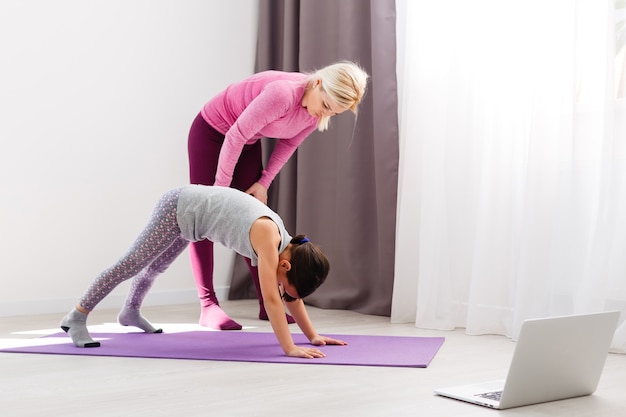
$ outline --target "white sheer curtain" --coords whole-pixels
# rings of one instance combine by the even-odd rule
[[[502,334],[516,339],[522,320],[537,317],[617,309],[623,313],[611,350],[626,353],[626,119],[626,99],[619,83],[625,81],[624,53],[615,53],[620,44],[616,22],[626,18],[612,0],[533,0],[525,1],[481,0],[467,1],[397,0],[401,147],[395,276],[392,322],[415,322],[417,327],[441,329],[465,328],[468,334]]]

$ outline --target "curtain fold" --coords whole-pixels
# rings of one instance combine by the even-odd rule
[[[393,322],[414,322],[419,327],[445,329],[464,327],[468,334],[502,334],[516,339],[522,322],[528,318],[616,309],[623,313],[611,350],[626,352],[626,248],[625,195],[626,177],[626,106],[618,87],[624,69],[615,36],[616,11],[613,1],[562,0],[526,2],[522,9],[510,3],[491,0],[449,2],[445,5],[423,0],[401,2],[407,21],[403,23],[401,127],[402,150],[395,279],[392,312]]]
[[[269,205],[283,217],[291,233],[305,233],[325,250],[331,262],[331,270],[327,281],[305,302],[323,308],[348,309],[369,314],[390,315],[394,271],[398,152],[397,98],[395,64],[395,0],[341,0],[303,0],[298,1],[261,1],[257,58],[257,70],[273,69],[310,72],[339,60],[350,60],[360,63],[371,76],[367,92],[356,117],[349,112],[333,117],[329,131],[313,133],[300,147],[269,189]],[[233,283],[242,281],[242,268],[235,268]],[[266,139],[265,148],[271,149],[271,139]]]

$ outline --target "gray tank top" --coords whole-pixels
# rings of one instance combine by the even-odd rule
[[[207,239],[220,244],[250,259],[253,266],[258,265],[258,258],[251,245],[249,235],[252,224],[261,217],[269,217],[277,226],[282,239],[278,251],[282,252],[290,242],[291,238],[278,214],[252,196],[232,188],[215,186],[193,185],[188,185],[181,188],[177,208],[177,219],[183,238],[193,242]]]

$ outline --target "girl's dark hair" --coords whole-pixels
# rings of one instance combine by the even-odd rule
[[[304,235],[297,235],[289,242],[294,245],[291,248],[291,268],[287,273],[287,277],[289,281],[296,289],[300,298],[304,298],[314,292],[325,280],[328,274],[330,266],[328,260],[320,248],[306,239]]]

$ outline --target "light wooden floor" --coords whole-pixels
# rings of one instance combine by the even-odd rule
[[[0,353],[0,415],[4,417],[48,416],[79,417],[191,416],[240,417],[283,415],[302,416],[431,416],[520,416],[607,417],[626,416],[626,355],[610,354],[597,391],[591,396],[501,411],[492,410],[433,395],[433,388],[454,384],[504,378],[515,344],[502,336],[466,336],[462,331],[446,332],[420,330],[411,325],[390,324],[387,317],[367,316],[352,312],[308,308],[319,333],[418,336],[444,336],[447,340],[427,369],[312,365],[271,364],[178,360],[68,356]],[[63,314],[0,319],[0,338],[39,337],[14,333],[29,330],[56,328]],[[146,308],[143,313],[156,323],[197,323],[198,305],[188,305]],[[256,320],[257,308],[255,300],[223,302],[225,310],[245,326],[268,330],[269,323]],[[89,325],[115,321],[117,310],[96,310],[90,317]]]

